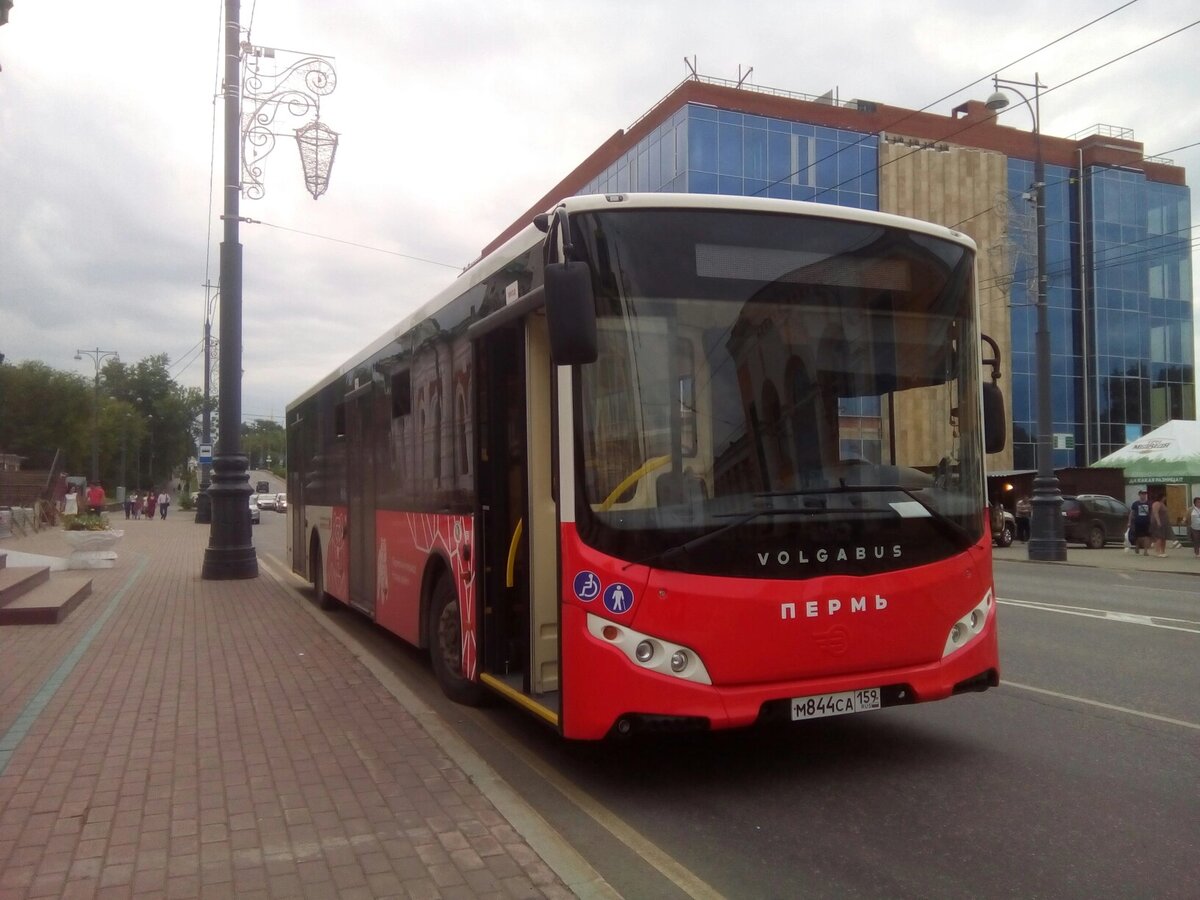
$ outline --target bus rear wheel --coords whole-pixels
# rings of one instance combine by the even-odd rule
[[[315,601],[318,607],[323,610],[332,610],[338,605],[335,599],[325,589],[322,558],[320,544],[314,540],[310,554],[311,580],[313,584]]]
[[[447,697],[460,704],[475,706],[482,704],[485,696],[481,685],[463,676],[462,671],[462,635],[459,599],[452,580],[445,576],[438,579],[431,596],[428,637],[432,666],[440,687]]]

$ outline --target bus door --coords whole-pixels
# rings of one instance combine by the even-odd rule
[[[485,334],[476,341],[477,408],[480,418],[477,471],[484,550],[481,680],[556,725],[559,711],[557,513],[552,492],[552,375],[544,315],[532,314]]]
[[[371,382],[347,393],[345,402],[347,438],[346,443],[346,475],[348,510],[347,519],[349,558],[349,602],[354,607],[373,617],[375,602],[375,483],[373,459],[375,440],[374,418],[372,414],[375,385]]]

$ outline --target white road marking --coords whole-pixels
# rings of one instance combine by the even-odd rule
[[[1200,724],[1158,715],[1102,702],[1079,697],[1015,682],[1003,678],[1000,686],[1013,688],[1049,696],[1068,701],[1096,707],[1120,713],[1200,731]]]
[[[1070,606],[1033,601],[1028,601],[1005,598],[996,598],[999,604],[1054,613],[1102,619],[1115,622],[1200,634],[1200,622],[1191,620],[1149,616],[1084,607]]]

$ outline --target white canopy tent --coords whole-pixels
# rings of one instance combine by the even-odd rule
[[[1177,534],[1182,534],[1182,527],[1193,497],[1200,495],[1200,422],[1187,420],[1172,420],[1117,451],[1092,464],[1092,468],[1123,468],[1126,487],[1126,500],[1131,501],[1141,487],[1163,486],[1172,523],[1176,526]]]
[[[1126,483],[1133,484],[1200,483],[1200,421],[1172,420],[1117,451],[1093,463],[1094,468],[1124,468]]]

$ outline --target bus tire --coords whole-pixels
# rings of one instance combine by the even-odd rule
[[[320,543],[315,538],[311,545],[310,558],[310,568],[312,575],[311,579],[314,590],[314,599],[319,609],[326,610],[332,610],[338,605],[336,600],[333,596],[326,592]]]
[[[462,645],[461,622],[458,596],[451,578],[444,575],[438,578],[431,595],[430,614],[428,621],[428,642],[433,670],[443,693],[454,702],[470,706],[480,706],[484,700],[484,690],[480,684],[462,676]]]

